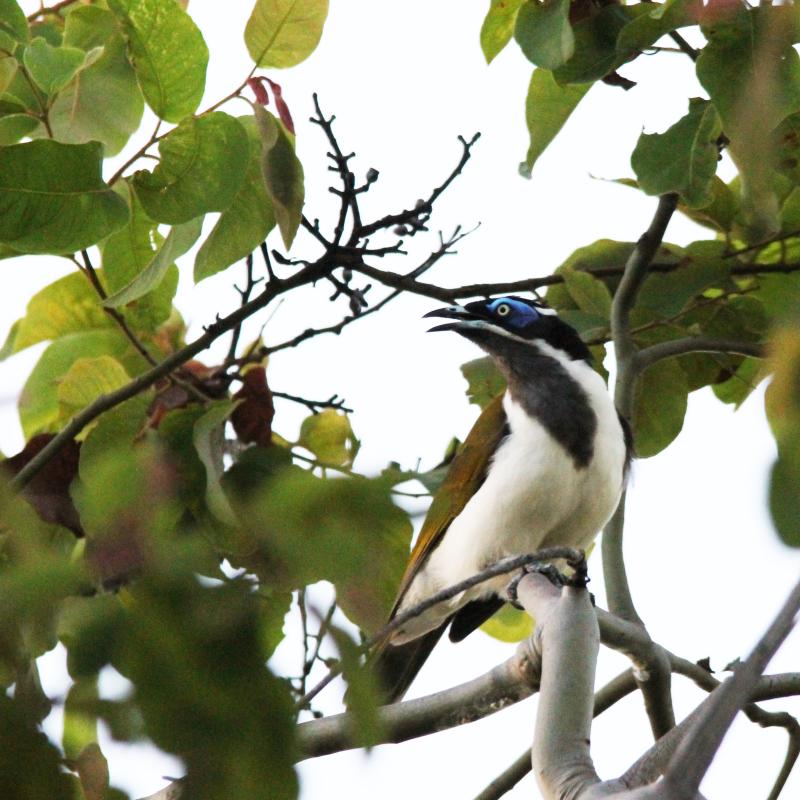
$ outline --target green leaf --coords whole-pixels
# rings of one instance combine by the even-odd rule
[[[74,759],[91,743],[96,743],[98,738],[97,719],[96,715],[88,713],[86,707],[99,699],[98,685],[96,675],[78,680],[70,688],[64,706],[64,715],[62,741],[62,746],[66,757]]]
[[[286,615],[290,612],[293,600],[291,592],[285,591],[279,591],[266,586],[262,585],[259,592],[260,608],[260,632],[263,649],[263,657],[265,661],[271,657],[277,647],[284,638],[284,632],[283,628]]]
[[[606,321],[610,320],[612,298],[608,287],[599,279],[584,271],[573,270],[564,270],[563,275],[566,287],[579,309],[592,314]]]
[[[29,30],[26,17],[16,0],[0,0],[0,31],[6,32],[19,42],[27,42],[29,38]]]
[[[153,172],[139,171],[134,175],[132,184],[145,211],[155,220],[175,225],[189,221],[209,211],[223,211],[231,204],[243,181],[247,167],[249,147],[247,135],[241,123],[223,112],[216,112],[199,118],[190,118],[173,130],[159,143],[160,161]]]
[[[120,33],[115,16],[109,11],[99,6],[74,6],[66,18],[64,32],[64,43],[88,52],[99,47],[103,48],[100,58],[80,72],[79,78],[59,93],[49,112],[49,122],[55,138],[66,143],[82,143],[92,140],[101,141],[105,146],[105,156],[111,156],[119,152],[138,128],[143,114],[144,104],[134,71],[127,57],[125,40]]]
[[[41,253],[67,253],[85,248],[97,242],[125,224],[129,215],[125,202],[104,183],[101,176],[102,146],[98,143],[70,145],[48,140],[41,140],[0,148],[0,239],[20,252]]]
[[[759,289],[753,294],[763,305],[767,318],[773,322],[784,323],[791,321],[797,315],[797,310],[800,306],[800,272],[782,274],[765,274],[758,277]]]
[[[376,713],[381,702],[381,695],[376,669],[364,669],[359,646],[346,631],[335,625],[329,625],[328,631],[336,644],[343,675],[348,687],[344,698],[348,712],[353,715],[353,726],[354,744],[368,748],[379,743],[385,730],[385,725]]]
[[[46,798],[50,800],[73,800],[74,796],[68,778],[62,770],[60,753],[48,740],[45,734],[37,729],[21,711],[19,703],[2,693],[0,697],[0,796],[8,798]]]
[[[291,247],[301,220],[304,197],[304,178],[302,165],[295,154],[293,139],[275,117],[260,106],[255,106],[255,114],[263,142],[262,168],[266,189],[272,203],[273,209],[282,238],[287,249]]]
[[[464,363],[460,369],[468,385],[466,392],[470,402],[479,406],[482,410],[506,388],[506,381],[491,358],[486,356]]]
[[[710,184],[711,202],[701,208],[691,208],[683,203],[679,203],[678,209],[688,217],[699,224],[719,232],[725,233],[730,232],[733,228],[736,217],[739,210],[737,198],[728,186],[715,174]]]
[[[39,124],[38,120],[26,114],[10,114],[0,118],[0,146],[7,146],[15,143],[32,132]]]
[[[233,526],[237,523],[236,516],[220,483],[220,479],[224,471],[223,459],[224,447],[224,430],[225,424],[238,403],[225,400],[212,403],[193,426],[193,442],[199,458],[206,470],[206,503],[213,515],[223,523]]]
[[[480,33],[480,42],[483,53],[488,64],[504,49],[513,36],[517,13],[524,0],[491,0],[491,5],[482,25]]]
[[[336,586],[338,602],[351,621],[368,631],[374,631],[384,624],[407,560],[412,527],[406,515],[391,502],[389,484],[379,479],[346,478],[320,479],[303,470],[294,468],[282,472],[269,483],[267,491],[256,493],[239,516],[252,532],[272,566],[272,574],[264,577],[271,583],[289,588],[303,586],[321,580],[329,580]],[[370,574],[370,581],[363,581],[364,574]]]
[[[83,273],[75,272],[57,280],[40,291],[29,301],[25,316],[20,320],[13,349],[15,353],[41,341],[54,340],[67,334],[111,327],[113,323],[103,311],[97,294]]]
[[[698,241],[687,246],[684,257],[677,268],[665,273],[649,272],[637,299],[636,310],[647,309],[664,318],[674,317],[692,301],[710,287],[724,285],[733,265],[730,258],[725,258],[726,244],[721,241]]]
[[[222,270],[246,256],[259,246],[276,222],[271,202],[267,193],[261,168],[262,148],[255,119],[251,116],[238,118],[249,134],[250,156],[244,181],[229,207],[223,212],[206,240],[198,251],[194,267],[194,281],[198,282]]]
[[[519,642],[531,635],[534,625],[534,620],[525,611],[517,609],[506,603],[501,609],[481,625],[481,630],[499,641],[511,643]]]
[[[52,47],[43,37],[37,37],[24,49],[23,62],[32,79],[43,92],[48,95],[53,95],[69,83],[84,64],[87,55],[81,49],[70,47]]]
[[[689,102],[689,113],[662,134],[642,134],[631,156],[631,164],[637,176],[640,188],[647,194],[660,195],[672,192],[678,193],[689,208],[702,208],[713,201],[712,182],[716,172],[719,151],[718,140],[722,131],[721,122],[713,104],[701,99],[693,98]]]
[[[619,53],[631,56],[652,46],[663,36],[682,27],[697,24],[703,11],[703,6],[701,0],[667,0],[659,5],[651,4],[646,13],[642,13],[622,28],[619,34],[616,47]]]
[[[570,0],[544,0],[540,3],[535,0],[529,0],[521,6],[517,15],[514,36],[527,59],[537,66],[551,70],[557,69],[568,61],[575,51],[575,38],[569,19]]]
[[[109,296],[104,302],[104,307],[115,308],[137,300],[157,288],[161,283],[170,267],[176,259],[188,251],[199,237],[202,229],[203,218],[199,217],[180,225],[174,226],[152,259],[138,275],[126,285]]]
[[[204,407],[192,404],[185,408],[179,408],[168,412],[158,427],[159,438],[176,473],[176,484],[173,491],[181,502],[199,515],[204,509],[204,499],[209,480],[207,470],[199,457],[197,449],[194,443],[195,425],[204,413]],[[247,449],[236,462],[237,465],[251,451]]]
[[[766,375],[762,359],[748,358],[743,359],[736,368],[731,377],[724,381],[713,384],[712,390],[717,398],[724,403],[733,405],[737,410]]]
[[[127,286],[154,263],[158,262],[157,272],[164,267],[159,256],[164,246],[164,239],[158,231],[158,224],[147,215],[134,193],[129,190],[127,183],[123,182],[120,186],[121,191],[128,196],[131,208],[131,216],[128,224],[103,242],[101,248],[104,278],[107,290],[113,295]],[[168,261],[165,275],[157,287],[125,308],[124,315],[127,322],[135,331],[154,332],[172,313],[172,300],[178,283],[178,269]],[[187,228],[194,223],[188,222]]]
[[[565,262],[557,268],[556,273],[562,275],[569,271],[592,271],[612,268],[620,270],[620,275],[635,245],[633,243],[602,239],[589,245],[579,248],[573,252]],[[553,284],[547,290],[547,301],[550,306],[558,310],[577,309],[577,305],[564,284]],[[614,279],[604,278],[613,294],[619,278]],[[661,252],[657,257],[661,260]]]
[[[782,540],[789,546],[800,547],[800,515],[796,512],[800,506],[800,391],[800,332],[795,321],[792,326],[779,328],[774,335],[770,344],[774,374],[766,394],[766,411],[778,448],[778,457],[772,469],[770,480],[769,503],[774,523]]]
[[[769,507],[776,529],[785,544],[795,548],[800,547],[800,516],[796,513],[800,503],[800,449],[796,444],[790,451],[787,447],[781,452],[770,473],[769,494]]]
[[[640,13],[648,10],[647,3],[637,6],[608,5],[574,25],[574,55],[564,64],[554,70],[554,77],[560,84],[583,83],[601,79],[625,61],[626,57],[619,55],[616,48],[617,38],[621,30]]]
[[[773,155],[772,130],[786,117],[800,109],[800,57],[792,46],[792,30],[783,24],[783,9],[764,8],[744,9],[704,30],[709,40],[696,62],[697,76],[719,112],[729,144],[728,152],[741,173],[741,201],[745,233],[749,241],[760,241],[780,230],[779,201],[774,186],[772,169]]]
[[[122,364],[111,356],[103,355],[92,358],[79,358],[70,367],[58,384],[57,395],[64,416],[69,417],[74,415],[103,395],[112,392],[128,383],[131,379]]]
[[[257,66],[282,68],[294,66],[307,58],[315,49],[320,39],[328,11],[328,0],[257,0],[245,29],[244,38],[249,53]]]
[[[334,465],[344,465],[352,463],[357,447],[357,442],[347,415],[332,409],[326,409],[308,417],[302,422],[298,444],[311,452],[323,463]]]
[[[561,129],[580,101],[591,87],[591,83],[572,86],[563,86],[555,81],[552,72],[536,68],[531,77],[526,100],[526,121],[530,137],[530,143],[525,161],[520,165],[520,173],[529,178],[534,164]]]
[[[664,360],[646,369],[640,377],[636,393],[633,416],[633,426],[635,441],[635,450],[638,457],[645,458],[655,455],[667,447],[680,433],[686,412],[688,389],[686,376],[678,363],[674,360]]]
[[[756,9],[741,9],[735,14],[704,29],[709,42],[701,51],[696,63],[697,77],[710,96],[722,119],[726,134],[735,134],[745,125],[757,124],[765,134],[788,116],[800,109],[800,59],[792,47],[790,30],[774,23],[782,17],[781,10],[764,7]],[[762,51],[768,36],[771,40],[767,49]],[[765,94],[766,85],[771,90]],[[759,80],[767,80],[764,86]]]
[[[105,355],[120,359],[129,351],[129,343],[117,329],[108,329],[69,334],[53,342],[43,353],[24,385],[19,400],[19,415],[26,441],[37,433],[56,430],[62,418],[58,397],[58,385],[73,364],[80,358],[94,358]]]
[[[231,581],[223,585],[203,585],[188,571],[172,563],[166,572],[136,582],[120,642],[113,656],[114,666],[136,686],[136,702],[145,723],[147,734],[158,747],[181,757],[186,765],[186,776],[181,787],[181,797],[187,800],[218,798],[270,798],[274,800],[295,800],[298,789],[293,763],[296,759],[295,714],[288,686],[265,668],[261,643],[259,601],[249,581]]]
[[[82,443],[80,452],[79,473],[82,480],[90,482],[106,456],[116,450],[131,450],[148,425],[148,410],[153,400],[153,391],[147,391],[124,402],[101,415]]]
[[[208,49],[201,33],[191,18],[175,0],[110,0],[109,6],[122,23],[128,40],[129,55],[145,100],[158,117],[169,122],[179,122],[196,110],[204,93],[206,72],[208,61]]]

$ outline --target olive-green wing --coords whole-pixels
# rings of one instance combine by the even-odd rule
[[[430,507],[404,573],[390,617],[394,615],[406,591],[429,555],[435,548],[453,520],[462,510],[484,481],[490,461],[506,432],[507,420],[502,404],[502,393],[489,403],[476,421],[451,463],[446,476]]]
[[[485,479],[489,463],[506,431],[507,420],[502,405],[502,396],[498,396],[483,411],[451,463],[445,479],[432,503],[406,568],[390,618],[394,616],[408,588],[429,555],[439,542],[452,521],[460,512]],[[445,620],[439,627],[398,647],[385,639],[374,648],[368,660],[372,669],[376,672],[383,696],[383,702],[391,703],[401,699],[451,620]]]

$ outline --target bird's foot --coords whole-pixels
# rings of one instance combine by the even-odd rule
[[[552,584],[559,588],[567,585],[568,580],[553,564],[547,563],[534,563],[525,565],[507,586],[506,591],[510,603],[519,610],[524,610],[517,597],[517,590],[519,583],[527,574],[534,573],[542,574],[549,579]]]

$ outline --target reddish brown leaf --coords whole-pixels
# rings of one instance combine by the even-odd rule
[[[263,106],[268,105],[269,101],[268,94],[264,85],[264,78],[256,76],[247,79],[247,83],[255,95],[256,102]]]
[[[31,504],[43,521],[50,523],[57,523],[69,529],[77,536],[82,537],[84,534],[77,511],[69,494],[69,487],[73,479],[77,476],[80,448],[80,444],[69,440],[28,484],[23,491],[23,495]],[[54,438],[55,434],[39,434],[31,439],[21,452],[2,462],[2,466],[14,476],[27,464]]]
[[[243,388],[235,394],[233,398],[242,400],[231,416],[231,421],[238,438],[244,443],[255,443],[265,447],[271,445],[271,425],[274,415],[274,407],[272,394],[267,384],[265,367],[252,367],[243,377]]]
[[[281,86],[268,78],[265,79],[272,90],[276,106],[281,120],[285,127],[293,134],[295,133],[293,121],[288,106],[282,96],[282,90]]]
[[[148,410],[149,424],[152,428],[156,429],[168,412],[174,409],[184,407],[188,404],[189,396],[187,390],[180,385],[172,384],[167,384],[166,387],[160,390],[154,399]]]

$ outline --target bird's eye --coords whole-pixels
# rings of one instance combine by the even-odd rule
[[[500,317],[506,317],[511,313],[511,309],[510,305],[506,303],[501,303],[503,304],[498,305],[495,311],[496,315]]]

